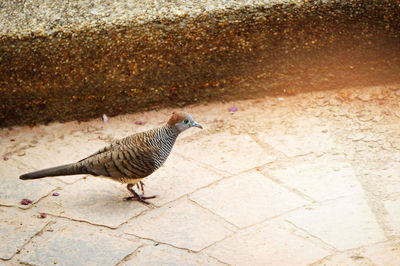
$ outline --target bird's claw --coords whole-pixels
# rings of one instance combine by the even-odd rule
[[[148,199],[146,197],[142,197],[138,198],[135,196],[132,196],[128,197],[123,198],[127,201],[136,200],[148,205],[149,204],[151,203],[147,201],[144,199]]]
[[[138,194],[130,185],[128,185],[128,189],[133,195],[134,196],[126,197],[125,200],[137,200],[141,202],[147,204],[151,204],[145,200],[147,199],[152,199],[157,197],[155,195],[151,196],[144,196],[144,191],[142,194]],[[143,184],[144,183],[140,182],[142,187],[143,189]]]

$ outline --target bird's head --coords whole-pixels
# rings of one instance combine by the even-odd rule
[[[183,112],[173,112],[167,124],[171,126],[175,126],[179,131],[180,132],[182,132],[187,129],[191,127],[197,127],[202,129],[203,127],[193,119],[191,115],[187,113]]]

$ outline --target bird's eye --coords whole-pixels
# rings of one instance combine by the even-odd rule
[[[190,121],[186,119],[182,122],[185,124],[188,124],[189,122]]]

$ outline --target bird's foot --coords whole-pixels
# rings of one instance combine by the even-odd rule
[[[151,196],[143,196],[143,194],[139,194],[132,188],[130,188],[130,190],[133,195],[134,196],[126,197],[125,200],[137,200],[145,204],[149,204],[151,203],[145,200],[147,199],[152,199],[157,197],[155,195]]]

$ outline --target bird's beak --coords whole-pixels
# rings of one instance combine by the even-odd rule
[[[200,124],[196,122],[192,122],[192,124],[190,124],[194,127],[197,127],[201,129],[203,129],[203,128]]]

